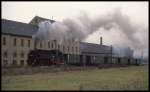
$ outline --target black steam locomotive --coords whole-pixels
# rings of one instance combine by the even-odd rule
[[[129,58],[125,57],[103,57],[99,56],[99,58],[97,55],[97,61],[95,60],[92,61],[92,56],[85,56],[84,60],[85,60],[84,64],[83,63],[83,59],[82,55],[79,55],[80,57],[77,61],[74,55],[74,57],[70,54],[65,54],[58,50],[46,50],[34,49],[36,50],[31,50],[28,55],[27,65],[28,64],[30,66],[42,66],[59,65],[67,64],[70,65],[68,64],[74,65],[103,65],[103,64],[107,65],[111,64],[120,65],[140,65],[140,59]],[[102,62],[99,62],[100,61]]]
[[[49,65],[53,65],[64,64],[64,55],[61,51],[57,50],[33,50],[31,51],[30,51],[28,55],[28,59],[27,62],[29,66],[36,66]]]

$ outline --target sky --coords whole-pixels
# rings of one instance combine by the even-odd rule
[[[52,18],[53,15],[53,19],[59,21],[63,20],[65,18],[70,17],[74,17],[78,15],[81,11],[84,11],[88,13],[89,15],[94,16],[99,15],[97,14],[102,14],[109,11],[113,10],[113,9],[118,7],[122,8],[123,13],[124,13],[130,16],[134,21],[145,23],[147,26],[148,24],[148,2],[2,2],[2,18],[24,22],[28,23],[33,17],[37,15],[43,17],[48,18]]]
[[[21,22],[28,23],[31,21],[34,16],[40,16],[46,18],[55,20],[60,22],[67,18],[75,18],[79,16],[80,14],[85,12],[89,16],[92,18],[94,18],[101,15],[113,12],[114,10],[118,8],[121,9],[121,12],[126,15],[129,16],[130,19],[133,24],[142,26],[144,28],[148,28],[149,21],[148,16],[148,2],[137,2],[139,1],[133,2],[103,2],[58,2],[25,2],[21,1],[23,2],[2,2],[2,18]],[[98,31],[89,36],[88,37],[85,41],[93,43],[99,43],[99,36],[103,36],[104,44],[109,45],[111,45],[113,41],[120,40],[118,39],[122,36],[118,33],[120,32],[114,34],[114,31],[108,32],[101,29],[101,31]],[[143,36],[139,39],[143,41],[148,41],[146,37],[145,39],[144,36],[148,37],[148,29],[147,31],[139,32],[135,35]],[[145,44],[147,48],[147,49],[144,50],[147,55],[148,53],[148,44]],[[115,37],[117,38],[112,38]],[[122,43],[125,44],[127,43]]]

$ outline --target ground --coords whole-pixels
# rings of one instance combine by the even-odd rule
[[[148,90],[148,67],[146,66],[130,66],[128,67],[113,68],[105,69],[96,69],[77,71],[67,71],[52,73],[39,73],[27,75],[8,75],[2,76],[2,90]]]

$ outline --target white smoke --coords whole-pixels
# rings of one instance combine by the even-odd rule
[[[88,36],[102,28],[104,28],[106,31],[117,28],[121,31],[121,33],[127,38],[125,39],[120,38],[120,40],[126,43],[128,43],[122,47],[129,47],[135,50],[140,50],[145,48],[148,49],[147,45],[148,43],[147,36],[143,39],[138,39],[143,37],[137,37],[137,35],[142,35],[138,34],[139,32],[139,30],[142,34],[142,32],[147,32],[147,31],[148,28],[140,30],[140,27],[132,24],[129,17],[126,15],[122,14],[121,10],[119,9],[118,9],[113,12],[113,13],[100,16],[93,18],[91,18],[86,14],[85,13],[77,18],[71,19],[68,18],[63,20],[62,22],[56,22],[52,23],[49,21],[45,21],[40,23],[39,26],[39,31],[33,36],[37,41],[44,40],[57,40],[60,44],[65,40],[75,39],[75,41],[81,41],[85,40]],[[149,34],[145,34],[143,35],[148,35]],[[119,45],[120,45],[120,43],[116,44]],[[146,31],[144,31],[145,29]]]

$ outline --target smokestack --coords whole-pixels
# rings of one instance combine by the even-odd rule
[[[102,45],[102,37],[100,37],[100,45]]]

